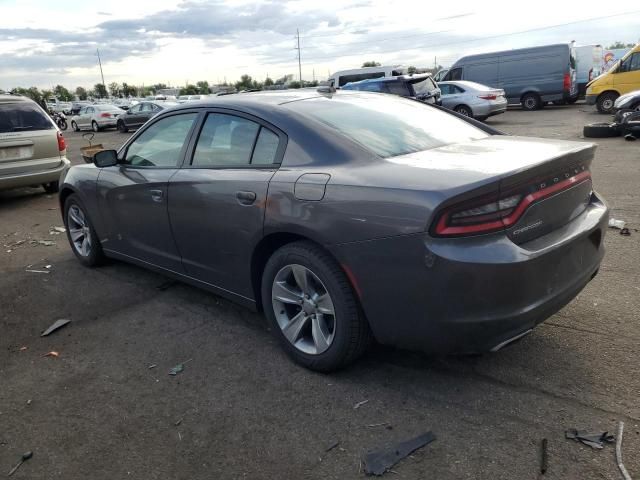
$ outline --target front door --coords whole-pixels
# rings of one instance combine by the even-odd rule
[[[185,270],[190,276],[248,298],[253,298],[250,272],[253,247],[261,239],[269,181],[279,166],[286,143],[284,134],[255,118],[217,111],[209,113],[202,127],[193,151],[191,162],[169,180],[169,215],[176,242],[182,257]]]
[[[98,182],[100,208],[107,227],[108,237],[103,243],[103,248],[176,272],[183,272],[181,260],[174,241],[169,223],[167,205],[167,183],[176,173],[182,161],[192,130],[196,122],[197,113],[182,113],[162,118],[147,127],[127,145],[117,166],[102,169]]]
[[[640,88],[640,52],[634,52],[625,59],[619,66],[617,70],[613,75],[614,86],[620,94],[625,94]]]

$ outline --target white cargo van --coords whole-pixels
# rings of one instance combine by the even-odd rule
[[[406,73],[404,67],[396,65],[396,66],[365,67],[363,68],[339,71],[331,75],[328,81],[329,85],[336,88],[341,87],[348,83],[375,78],[397,76],[402,75]]]

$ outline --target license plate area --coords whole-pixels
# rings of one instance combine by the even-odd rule
[[[19,160],[24,160],[29,159],[33,157],[33,146],[15,146],[13,147],[0,147],[0,162],[7,162]]]

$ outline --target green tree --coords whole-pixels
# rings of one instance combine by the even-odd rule
[[[123,82],[121,88],[121,92],[120,90],[121,95],[125,97],[136,96],[138,88],[132,85],[129,85],[125,82]]]
[[[151,90],[152,90],[155,92],[157,92],[162,89],[166,89],[167,87],[167,85],[163,83],[159,83],[151,86]]]
[[[369,67],[377,67],[382,65],[378,62],[374,61],[367,61],[362,64],[362,68]]]
[[[73,97],[69,91],[68,89],[61,85],[56,85],[53,91],[54,94],[59,100],[64,101],[71,101]]]
[[[100,98],[104,98],[108,96],[107,90],[104,84],[100,83],[98,83],[94,85],[94,89],[93,91],[94,95]]]
[[[41,93],[42,99],[46,101],[47,100],[50,98],[52,98],[53,94],[51,90],[42,90]]]
[[[109,89],[112,97],[119,97],[121,93],[121,85],[116,82],[113,82],[109,84]]]
[[[42,94],[37,87],[31,87],[27,89],[21,87],[17,87],[13,89],[12,88],[11,93],[25,96],[39,103],[41,102],[42,98]]]
[[[84,87],[78,86],[75,91],[75,93],[77,96],[79,100],[87,100],[88,94],[88,93]]]
[[[189,84],[182,88],[181,87],[179,94],[182,95],[195,95],[199,93],[198,87],[194,86],[196,85]]]
[[[297,89],[301,88],[301,86],[300,82],[296,80],[297,81],[292,81],[288,84],[288,88]]]
[[[606,48],[609,49],[616,49],[629,48],[633,48],[635,45],[632,43],[626,43],[626,44],[620,41],[616,41],[611,45]]]
[[[208,81],[197,81],[196,85],[200,94],[207,94],[211,93]]]
[[[267,77],[264,82],[264,86],[270,86],[274,85],[274,81],[271,78]]]
[[[415,66],[409,66],[407,70],[408,74],[412,75],[416,73],[417,69]]]
[[[253,87],[253,82],[252,77],[246,74],[244,74],[243,76],[242,74],[240,81],[239,81],[235,83],[235,87],[238,91],[243,90],[252,89]]]

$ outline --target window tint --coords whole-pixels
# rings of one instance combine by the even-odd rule
[[[176,167],[180,160],[180,154],[192,126],[197,116],[196,112],[166,117],[156,122],[147,129],[128,147],[124,163],[134,166]]]
[[[129,111],[133,113],[139,113],[141,109],[142,105],[143,104],[136,104],[135,106],[131,107]]]
[[[622,72],[627,72],[640,70],[640,53],[634,53],[623,62],[619,71]]]
[[[447,80],[461,80],[462,78],[462,68],[456,68],[449,71],[445,78]]]
[[[274,133],[262,126],[255,147],[251,162],[252,165],[266,165],[275,163],[277,150],[279,143],[279,137]]]
[[[53,125],[38,107],[28,102],[21,103],[0,103],[0,133],[24,131],[32,131],[54,129]]]
[[[354,84],[351,88],[356,90],[374,92],[386,92],[381,82],[368,82],[363,84]]]
[[[456,85],[452,85],[452,92],[455,93],[463,93],[466,91],[460,87]]]
[[[240,117],[224,114],[209,114],[198,139],[192,163],[195,166],[241,166],[250,164],[251,154],[260,126],[256,123]]]
[[[339,86],[341,87],[349,83],[363,80],[367,79],[384,77],[385,73],[382,71],[378,72],[372,72],[356,74],[345,75],[339,77]]]
[[[396,95],[403,96],[409,96],[410,94],[407,86],[404,82],[395,81],[391,82],[386,82],[386,86],[389,93]]]
[[[439,86],[442,95],[447,95],[452,93],[451,90],[451,85],[447,84],[440,84]]]
[[[144,103],[143,102],[141,111],[144,112],[151,112],[153,109],[152,104],[148,103]]]
[[[489,135],[479,129],[449,114],[424,104],[390,95],[386,96],[361,95],[339,98],[335,96],[331,99],[320,97],[286,104],[286,108],[290,108],[330,127],[361,145],[370,151],[382,157],[390,157],[435,148],[446,145],[484,138]]]

